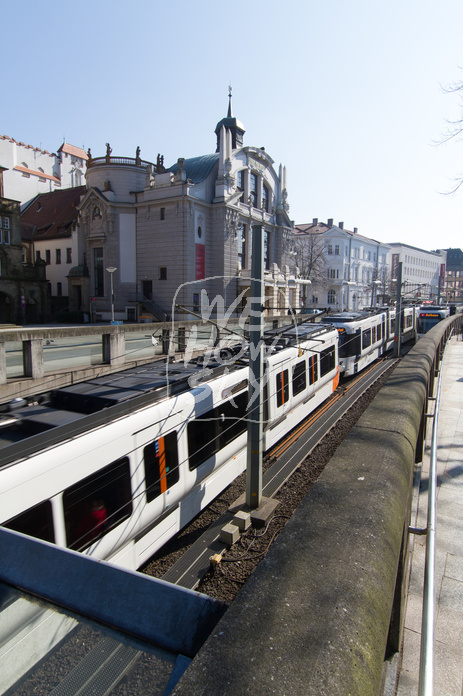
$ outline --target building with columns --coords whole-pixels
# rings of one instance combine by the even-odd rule
[[[206,303],[216,317],[231,309],[236,312],[244,308],[250,291],[251,269],[251,228],[255,225],[261,226],[264,242],[265,305],[268,313],[286,313],[289,306],[299,307],[299,283],[290,270],[293,225],[290,219],[285,168],[281,166],[276,170],[272,159],[265,149],[244,144],[244,125],[233,115],[231,97],[229,93],[228,114],[215,126],[216,148],[214,153],[187,159],[180,158],[167,169],[160,154],[155,163],[141,160],[139,147],[134,158],[113,156],[109,143],[104,157],[88,158],[86,175],[87,189],[79,206],[81,230],[85,237],[86,257],[90,277],[81,279],[82,284],[88,283],[93,317],[105,321],[110,318],[113,298],[115,321],[136,321],[145,315],[162,320],[169,318],[190,318],[189,311],[200,313]],[[111,299],[111,281],[115,295]]]

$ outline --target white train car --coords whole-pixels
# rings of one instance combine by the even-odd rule
[[[335,326],[339,334],[339,361],[341,373],[345,376],[351,376],[362,370],[383,354],[388,341],[390,322],[388,310],[386,309],[375,313],[367,312],[346,311],[330,315],[325,319]]]
[[[137,569],[208,504],[245,469],[246,461],[249,367],[245,348],[231,360],[173,365],[158,362],[66,387],[36,399],[15,401],[0,413],[0,525],[109,561],[129,569]],[[267,335],[264,378],[265,448],[269,448],[328,397],[339,383],[338,332],[332,325],[306,324]]]

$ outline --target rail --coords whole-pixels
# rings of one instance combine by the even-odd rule
[[[436,392],[431,442],[431,448],[428,497],[427,524],[425,529],[426,539],[426,547],[424,577],[423,606],[421,636],[419,682],[419,696],[432,696],[434,679],[434,634],[435,598],[435,554],[436,520],[437,476],[437,435],[442,377],[443,371],[443,362],[445,358],[446,347],[442,356]]]

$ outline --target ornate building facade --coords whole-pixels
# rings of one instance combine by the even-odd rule
[[[113,157],[109,143],[104,157],[92,158],[88,152],[86,179],[87,190],[80,204],[80,227],[85,237],[86,255],[89,272],[89,297],[95,319],[107,320],[113,308],[115,320],[135,321],[145,315],[164,320],[169,317],[189,318],[189,312],[199,312],[206,302],[215,315],[244,306],[250,289],[251,267],[251,227],[261,225],[264,242],[265,304],[268,313],[285,313],[289,306],[299,307],[299,283],[289,270],[292,232],[284,167],[274,168],[274,162],[265,149],[243,145],[244,126],[233,116],[230,93],[228,113],[215,127],[216,153],[180,160],[167,169],[160,155],[155,163],[142,161],[138,147],[135,158]]]

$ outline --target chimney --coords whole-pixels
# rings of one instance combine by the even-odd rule
[[[355,234],[357,234],[358,230],[358,228],[356,227],[354,227],[353,232]]]
[[[344,226],[344,222],[339,222],[338,225],[338,227],[342,230]]]
[[[331,218],[332,219],[328,219],[327,223],[329,227],[332,227],[333,225],[333,219]]]
[[[314,225],[318,225],[318,218],[313,218],[313,220],[312,224]]]

